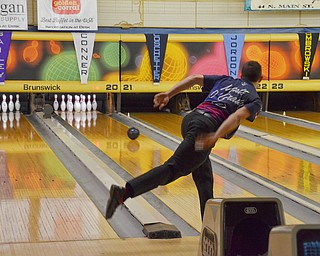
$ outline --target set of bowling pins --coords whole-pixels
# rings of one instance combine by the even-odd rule
[[[56,93],[54,96],[53,109],[56,111],[61,110],[62,112],[66,111],[70,112],[74,112],[73,111],[78,113],[87,111],[90,112],[91,110],[96,111],[97,107],[96,95],[94,93],[92,96],[92,101],[91,99],[91,95],[87,95],[87,102],[86,100],[86,96],[81,94],[82,95],[75,95],[74,98],[74,102],[73,100],[73,96],[68,94],[66,99],[65,95],[61,95],[61,101],[59,104],[58,100],[58,96]]]
[[[4,94],[2,96],[2,102],[0,108],[0,110],[4,113],[8,112],[6,111],[13,112],[14,110],[19,111],[20,111],[21,103],[20,105],[19,94],[16,94],[16,99],[14,103],[13,99],[13,95],[11,93],[9,96],[9,102],[7,102],[7,96],[8,95]]]

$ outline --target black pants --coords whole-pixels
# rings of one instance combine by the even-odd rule
[[[218,125],[213,119],[194,111],[193,111],[184,117],[181,127],[182,135],[184,139],[180,144],[172,156],[163,164],[127,182],[126,186],[131,193],[131,197],[135,197],[153,189],[161,185],[165,185],[177,179],[182,176],[185,176],[191,173],[199,194],[201,213],[201,217],[203,217],[206,201],[211,198],[213,198],[213,175],[212,168],[209,156],[211,149],[200,151],[195,151],[194,146],[197,135],[204,133],[217,131]]]

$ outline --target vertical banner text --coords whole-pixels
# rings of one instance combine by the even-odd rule
[[[0,30],[0,85],[3,85],[6,77],[6,68],[8,56],[10,48],[11,39],[12,33],[11,31],[5,31],[1,32]]]
[[[224,43],[225,49],[228,68],[228,75],[234,77],[232,78],[236,78],[239,76],[238,71],[239,73],[239,68],[244,42],[244,35],[242,34],[240,35],[236,34],[230,35],[232,34],[228,34],[224,35]]]
[[[80,75],[81,83],[83,84],[87,84],[88,80],[89,71],[91,63],[93,52],[95,36],[95,33],[72,33],[74,39],[74,43],[77,57],[79,71]]]
[[[299,33],[300,50],[302,59],[302,79],[309,79],[311,71],[312,64],[316,50],[319,36],[319,33]]]
[[[150,58],[150,62],[152,71],[153,81],[155,83],[159,83],[161,78],[161,76],[164,60],[166,49],[168,35],[166,34],[147,34],[145,35],[146,39],[146,42]]]

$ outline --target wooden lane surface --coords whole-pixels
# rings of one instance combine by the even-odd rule
[[[135,256],[139,256],[143,255],[150,256],[193,256],[197,255],[199,244],[199,237],[192,236],[194,237],[185,237],[177,239],[156,239],[138,238],[118,239],[75,241],[59,242],[49,243],[45,242],[39,243],[23,243],[0,245],[0,255],[9,256],[44,256],[42,255],[51,256],[77,256],[81,255],[92,256],[99,256],[103,255],[110,256],[122,256],[126,255]]]
[[[62,255],[71,256],[86,255],[90,256],[107,255],[148,255],[152,256],[169,255],[197,255],[199,237],[188,237],[180,239],[158,240],[152,240],[144,238],[130,239],[119,239],[107,222],[43,140],[39,136],[26,119],[22,115],[19,125],[15,121],[12,126],[0,124],[0,251],[0,255],[11,256],[23,256],[27,255],[38,256],[49,256]]]
[[[280,121],[274,120],[263,116],[259,116],[254,122],[250,122],[246,120],[243,125],[248,127],[254,129],[289,140],[305,145],[320,149],[320,135],[320,131],[318,131]]]
[[[269,148],[236,136],[230,140],[219,140],[213,150],[213,153],[240,166],[271,181],[281,185],[306,197],[320,204],[320,199],[319,195],[320,191],[320,166],[275,150]],[[181,124],[182,117],[175,115],[164,113],[159,113],[155,114],[151,113],[131,113],[132,116],[157,127],[159,124],[164,131],[178,135],[177,129],[177,124],[170,124],[180,122]],[[170,130],[174,128],[174,132]],[[163,123],[167,124],[164,127]],[[314,138],[316,141],[318,138]]]
[[[8,125],[3,127],[3,114],[0,124],[0,150],[1,154],[0,163],[0,249],[7,243],[19,243],[53,241],[88,240],[119,238],[102,215],[52,151],[22,114],[19,119],[19,124],[15,120],[12,126]],[[8,255],[5,253],[0,255]]]
[[[275,113],[287,116],[304,120],[311,122],[317,123],[320,124],[320,112],[304,111],[281,111],[283,112],[276,111]]]
[[[77,128],[82,134],[131,175],[135,177],[162,163],[171,156],[172,151],[165,147],[146,137],[141,135],[135,140],[130,140],[127,136],[127,131],[128,127],[107,116],[99,113],[95,125],[84,125]],[[166,186],[161,186],[151,192],[155,195],[193,227],[199,231],[201,230],[201,221],[197,191],[190,175],[177,180]],[[215,175],[215,197],[254,197],[254,195],[230,182],[226,181],[222,177]],[[288,218],[290,223],[300,223],[298,219]],[[165,123],[164,119],[159,116],[160,123]],[[170,126],[172,122],[165,125]],[[72,125],[76,126],[74,121]],[[178,125],[175,122],[174,126]]]

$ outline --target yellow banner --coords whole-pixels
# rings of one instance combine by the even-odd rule
[[[58,32],[60,33],[54,32],[21,32],[23,31],[15,32],[15,30],[12,34],[12,40],[33,40],[48,41],[52,40],[59,41],[73,41],[73,37],[71,32]],[[95,38],[95,42],[106,42],[104,41],[113,42],[117,42],[121,39],[121,35],[119,34],[106,34],[98,33]]]
[[[12,36],[12,40],[40,40],[47,41],[51,40],[60,41],[73,41],[72,32],[61,32],[57,33],[51,32],[33,32],[17,31],[13,31]],[[168,42],[223,42],[223,34],[168,34]],[[124,42],[145,42],[145,34],[119,34],[97,33],[96,35],[95,42],[119,42],[120,40]],[[280,41],[298,41],[299,39],[297,33],[288,34],[245,34],[245,42],[257,42]]]
[[[164,92],[172,88],[172,87],[177,83],[173,81],[171,82],[160,82],[159,84],[155,84],[152,82],[147,82],[135,81],[131,82],[127,81],[129,82],[121,82],[121,93],[153,93]],[[201,87],[198,85],[194,85],[193,87],[188,90],[184,91],[187,92],[201,92]]]
[[[120,92],[120,86],[113,86],[115,85],[119,85],[119,81],[90,81],[86,84],[81,84],[80,81],[34,81],[6,80],[4,85],[0,87],[1,92],[5,92],[10,93],[8,92],[31,93],[81,93],[79,92],[86,93],[100,93],[113,92],[117,93]]]
[[[123,82],[117,81],[90,81],[86,84],[81,84],[80,81],[30,81],[10,80],[6,80],[4,86],[0,86],[1,92],[8,93],[16,92],[17,93],[85,93],[149,93],[153,93],[162,92],[166,91],[174,86],[176,82],[165,82],[158,84],[154,84],[151,82],[146,82],[136,81],[132,82],[128,81]],[[201,90],[199,85],[195,85],[190,89],[185,92],[200,92]]]
[[[4,93],[153,93],[164,92],[173,87],[176,83],[175,81],[169,82],[161,82],[158,84],[153,84],[153,82],[133,81],[89,81],[88,84],[81,84],[80,81],[31,81],[7,80],[4,85],[0,87],[0,91]],[[258,92],[281,92],[304,91],[320,91],[320,80],[273,80],[271,81],[262,81],[259,85],[257,89]],[[198,93],[202,91],[200,85],[195,85],[191,88],[183,92]]]
[[[310,91],[320,91],[320,81],[318,80],[274,80],[270,81],[262,81],[259,85],[257,89],[258,92],[284,92],[303,91],[303,92]]]

